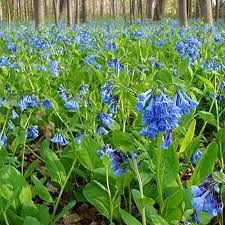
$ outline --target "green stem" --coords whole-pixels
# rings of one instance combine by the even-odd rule
[[[142,199],[144,199],[143,185],[140,174],[138,168],[137,162],[134,158],[133,160],[134,166],[134,170],[138,181],[139,187],[141,198]],[[145,208],[144,206],[141,212],[142,220],[142,225],[147,225],[146,219]]]
[[[7,218],[6,211],[1,210],[5,221],[6,225],[10,225],[8,219]]]
[[[72,173],[76,163],[76,158],[73,162],[73,163],[67,175],[64,183],[63,186],[62,186],[59,194],[55,204],[54,207],[52,217],[52,221],[51,225],[55,225],[57,221],[55,221],[54,217],[55,217],[57,209],[63,193],[66,185]]]
[[[110,218],[109,218],[110,220],[110,224],[112,224],[113,220],[113,205],[111,193],[109,183],[109,167],[106,167],[106,178],[107,190],[109,198],[110,210],[110,216],[109,214]]]

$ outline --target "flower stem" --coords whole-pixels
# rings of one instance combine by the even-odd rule
[[[134,170],[138,181],[140,193],[142,199],[144,198],[143,185],[140,174],[138,169],[137,162],[134,158],[133,160],[134,166]],[[145,208],[144,206],[141,213],[142,219],[142,225],[147,225],[146,220]]]
[[[109,184],[109,168],[107,165],[106,170],[106,178],[107,190],[109,198],[110,209],[110,213],[109,218],[110,216],[109,221],[110,219],[110,224],[112,224],[113,220],[113,206],[112,197]]]

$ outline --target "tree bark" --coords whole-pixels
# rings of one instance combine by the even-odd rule
[[[82,0],[82,21],[83,23],[87,21],[87,1],[86,0]]]
[[[211,0],[200,0],[200,13],[202,18],[204,22],[205,23],[209,25],[210,26],[214,25],[213,24],[212,8],[212,5]]]
[[[55,21],[56,26],[58,26],[59,16],[59,9],[60,11],[59,6],[60,6],[59,3],[60,3],[59,0],[53,0],[54,15]]]
[[[44,24],[44,0],[34,0],[35,21],[35,25],[36,29],[40,27]]]
[[[68,26],[72,26],[73,22],[72,9],[72,4],[71,0],[67,0],[67,24]]]
[[[216,0],[216,16],[215,20],[218,21],[219,20],[220,10],[220,0]]]
[[[138,12],[140,16],[142,21],[143,21],[143,12],[142,7],[143,9],[142,0],[139,0],[138,3]]]
[[[115,18],[115,0],[111,0],[112,12],[112,16],[114,20]]]
[[[179,11],[180,25],[183,27],[187,27],[188,23],[187,16],[187,0],[180,0],[178,1],[179,3]]]

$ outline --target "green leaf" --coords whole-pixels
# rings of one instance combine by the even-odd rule
[[[134,217],[133,216],[122,209],[119,210],[119,211],[122,218],[126,225],[141,225],[141,223]]]
[[[120,131],[115,131],[112,136],[113,146],[116,148],[123,149],[121,150],[128,151],[134,149],[135,145],[134,143],[135,143],[134,139],[135,139],[133,135],[129,133],[124,133]]]
[[[212,89],[213,91],[214,89],[214,87],[210,80],[209,80],[206,78],[200,75],[197,75],[201,81],[203,81],[205,85]]]
[[[198,114],[200,118],[204,120],[204,121],[209,123],[215,126],[216,126],[216,119],[214,115],[212,113],[204,111],[198,111]]]
[[[42,151],[42,155],[46,164],[46,167],[48,171],[50,178],[51,176],[52,181],[54,181],[56,182],[62,187],[66,179],[66,173],[64,168],[62,164],[55,153],[49,150],[44,150],[46,151]]]
[[[24,225],[32,225],[30,224],[35,225],[41,225],[41,224],[36,218],[32,217],[28,216],[30,217],[26,217],[24,221]]]
[[[162,69],[155,75],[154,80],[155,81],[156,81],[163,84],[172,84],[172,76],[171,72],[167,69]]]
[[[190,125],[183,141],[180,148],[179,154],[180,154],[184,153],[187,148],[192,141],[192,140],[194,136],[195,128],[196,124],[196,120],[193,120]]]
[[[109,211],[110,211],[109,197],[107,192],[105,191],[95,183],[90,183],[88,184],[87,184],[83,191],[84,195],[88,202],[95,206],[98,211],[104,216],[109,219],[110,219],[110,215]]]
[[[203,181],[203,179],[207,176],[213,171],[214,165],[217,159],[219,149],[217,143],[213,142],[212,142],[204,152],[202,156],[199,160],[195,169],[190,179],[187,183],[187,187],[191,187],[193,183],[196,184],[197,184]]]
[[[40,198],[48,203],[52,203],[53,201],[53,200],[50,194],[46,188],[38,178],[34,175],[33,175],[31,179],[32,181],[35,185],[35,189],[38,194]]]
[[[166,220],[161,217],[162,216],[157,215],[153,215],[150,217],[153,225],[169,225]]]
[[[217,182],[223,184],[225,184],[225,174],[222,172],[213,172],[212,175],[213,179]]]
[[[32,163],[31,162],[25,172],[24,177],[27,178],[31,176],[35,169],[38,164],[39,161],[38,160],[34,160]]]

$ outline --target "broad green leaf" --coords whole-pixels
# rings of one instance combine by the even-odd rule
[[[158,215],[152,215],[151,218],[152,224],[155,225],[169,225],[165,219]]]
[[[141,225],[141,223],[134,217],[133,216],[122,209],[118,210],[120,211],[120,214],[122,218],[126,225]]]
[[[42,225],[36,218],[28,216],[28,217],[25,218],[24,223],[23,225],[32,225],[30,224],[35,225]]]
[[[134,138],[135,139],[133,135],[129,133],[124,133],[120,131],[114,131],[112,136],[113,146],[116,148],[123,149],[121,150],[127,151],[131,150],[135,148],[135,142]]]
[[[217,143],[213,142],[212,142],[204,152],[202,156],[199,160],[195,169],[190,179],[187,183],[187,186],[191,188],[192,184],[197,184],[203,181],[203,179],[207,176],[213,171],[214,165],[217,159],[219,149]]]
[[[195,128],[196,124],[196,120],[193,120],[190,125],[183,141],[180,148],[179,154],[180,154],[184,153],[187,148],[192,141],[192,140],[194,136]]]
[[[162,69],[155,75],[154,80],[156,81],[163,84],[172,84],[172,76],[171,72],[167,69]]]
[[[42,155],[44,159],[49,175],[53,181],[57,182],[60,186],[64,186],[63,185],[66,179],[66,173],[64,168],[62,164],[59,159],[55,153],[51,151],[46,149],[46,150],[42,152]]]
[[[109,219],[110,217],[110,210],[109,197],[107,192],[105,191],[95,183],[90,183],[88,184],[87,184],[83,191],[84,195],[88,202],[95,206],[98,211],[104,216]]]
[[[31,179],[32,181],[35,185],[35,189],[40,198],[48,203],[52,203],[53,201],[52,197],[51,196],[47,189],[38,178],[34,175],[33,175]]]
[[[200,118],[204,120],[204,121],[209,123],[215,126],[216,126],[216,119],[214,115],[212,113],[204,111],[198,111],[198,114]]]

